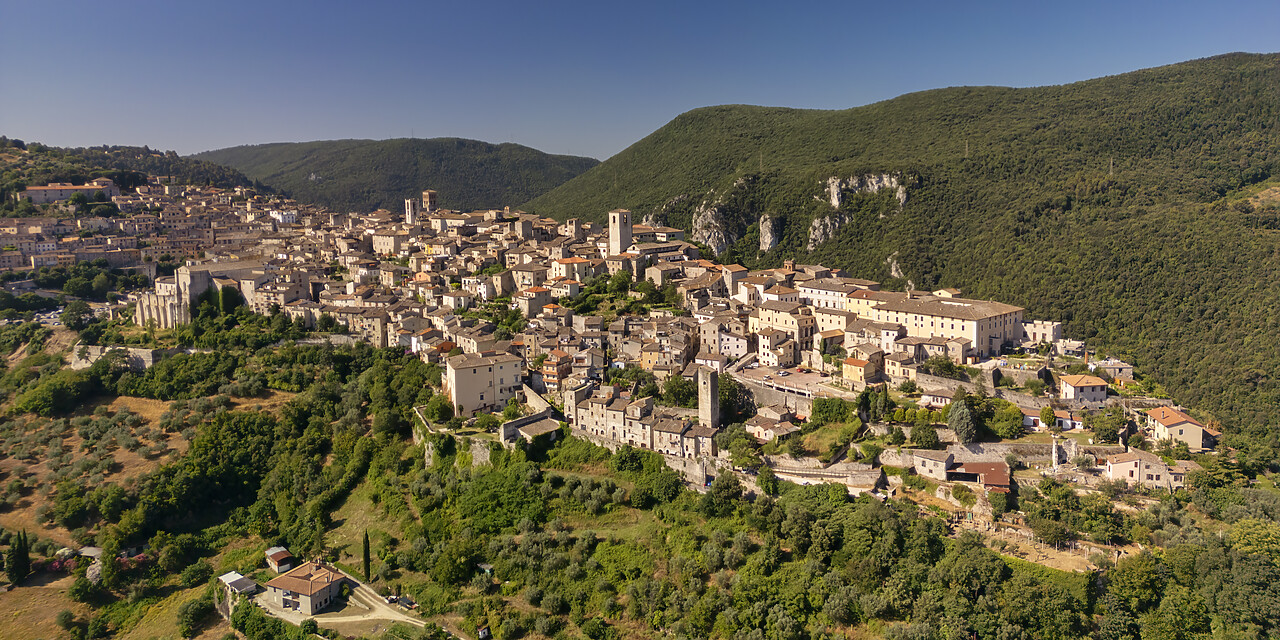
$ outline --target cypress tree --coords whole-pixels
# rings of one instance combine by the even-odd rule
[[[948,422],[950,427],[955,433],[958,440],[962,445],[974,442],[977,438],[977,426],[972,412],[968,404],[963,398],[953,400],[948,416]]]
[[[10,547],[5,566],[7,576],[10,582],[15,585],[19,584],[30,574],[30,558],[29,554],[30,548],[29,538],[24,530],[15,537]]]
[[[363,538],[363,570],[364,578],[367,583],[370,579],[370,543],[367,530],[365,530]]]

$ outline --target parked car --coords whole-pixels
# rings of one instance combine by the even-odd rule
[[[785,377],[790,375],[790,371],[783,370],[778,372],[779,377]]]

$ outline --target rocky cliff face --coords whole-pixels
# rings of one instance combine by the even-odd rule
[[[907,201],[907,193],[901,177],[895,174],[881,173],[842,178],[835,176],[827,179],[823,196],[814,195],[815,199],[827,201],[836,212],[832,214],[814,219],[811,223],[809,231],[810,240],[807,245],[807,250],[812,251],[822,244],[829,241],[839,229],[851,219],[852,214],[838,211],[849,195],[878,193],[884,190],[891,190],[898,203],[899,212]]]
[[[782,219],[766,214],[760,217],[759,222],[759,250],[762,252],[767,252],[773,249],[778,244],[780,235],[779,224]]]
[[[709,247],[718,255],[723,253],[731,243],[737,240],[737,238],[730,238],[726,230],[726,225],[723,211],[717,202],[704,201],[694,212],[692,222],[692,229],[691,240],[702,243]]]
[[[893,189],[900,208],[906,203],[907,193],[900,176],[895,174],[880,173],[882,174],[867,174],[845,178],[834,176],[827,180],[825,192],[826,198],[833,209],[839,209],[846,193],[876,193],[884,189]]]

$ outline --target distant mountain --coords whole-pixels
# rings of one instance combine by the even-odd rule
[[[598,166],[523,206],[543,215],[601,220],[609,208],[632,208],[637,218],[692,229],[691,237],[750,267],[778,265],[785,257],[846,268],[855,276],[923,289],[956,286],[973,296],[1024,305],[1031,317],[1064,320],[1070,333],[1129,358],[1164,381],[1177,398],[1221,420],[1230,434],[1249,432],[1273,448],[1280,442],[1280,352],[1280,214],[1268,188],[1280,169],[1280,56],[1276,55],[1233,54],[1060,86],[1034,88],[962,87],[921,92],[854,109],[826,111],[740,106],[708,107],[686,113]]]
[[[598,164],[593,158],[547,154],[515,143],[495,144],[455,138],[430,139],[344,140],[240,146],[200,153],[190,157],[232,167],[300,201],[323,205],[338,210],[369,211],[377,208],[402,209],[404,199],[418,194],[426,188],[438,191],[441,207],[464,210],[492,208],[518,204],[542,194]]]

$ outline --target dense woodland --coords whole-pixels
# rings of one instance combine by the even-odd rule
[[[599,166],[525,206],[537,213],[599,220],[612,208],[622,207],[688,229],[698,209],[712,209],[730,244],[725,258],[754,268],[778,266],[785,257],[824,264],[898,288],[959,287],[969,296],[1025,306],[1029,317],[1064,321],[1069,335],[1128,359],[1164,382],[1173,396],[1228,432],[1227,443],[1269,463],[1280,458],[1280,380],[1280,324],[1271,306],[1280,296],[1280,214],[1274,197],[1257,195],[1274,185],[1280,145],[1280,56],[1235,54],[1060,86],[1026,89],[975,87],[927,91],[841,112],[736,106],[709,107],[688,112]],[[897,175],[908,189],[903,209],[887,194],[845,193],[839,210],[832,209],[824,192],[827,178],[869,174]],[[808,252],[811,221],[831,216],[843,222],[831,240]],[[765,214],[781,219],[774,251],[759,253],[760,219]]]
[[[591,158],[549,154],[513,143],[495,144],[455,138],[432,139],[346,140],[240,146],[197,154],[191,158],[227,165],[298,200],[342,211],[370,211],[380,208],[401,212],[405,198],[418,196],[424,188],[438,191],[440,207],[464,210],[499,208],[522,202],[542,194],[599,163]]]

